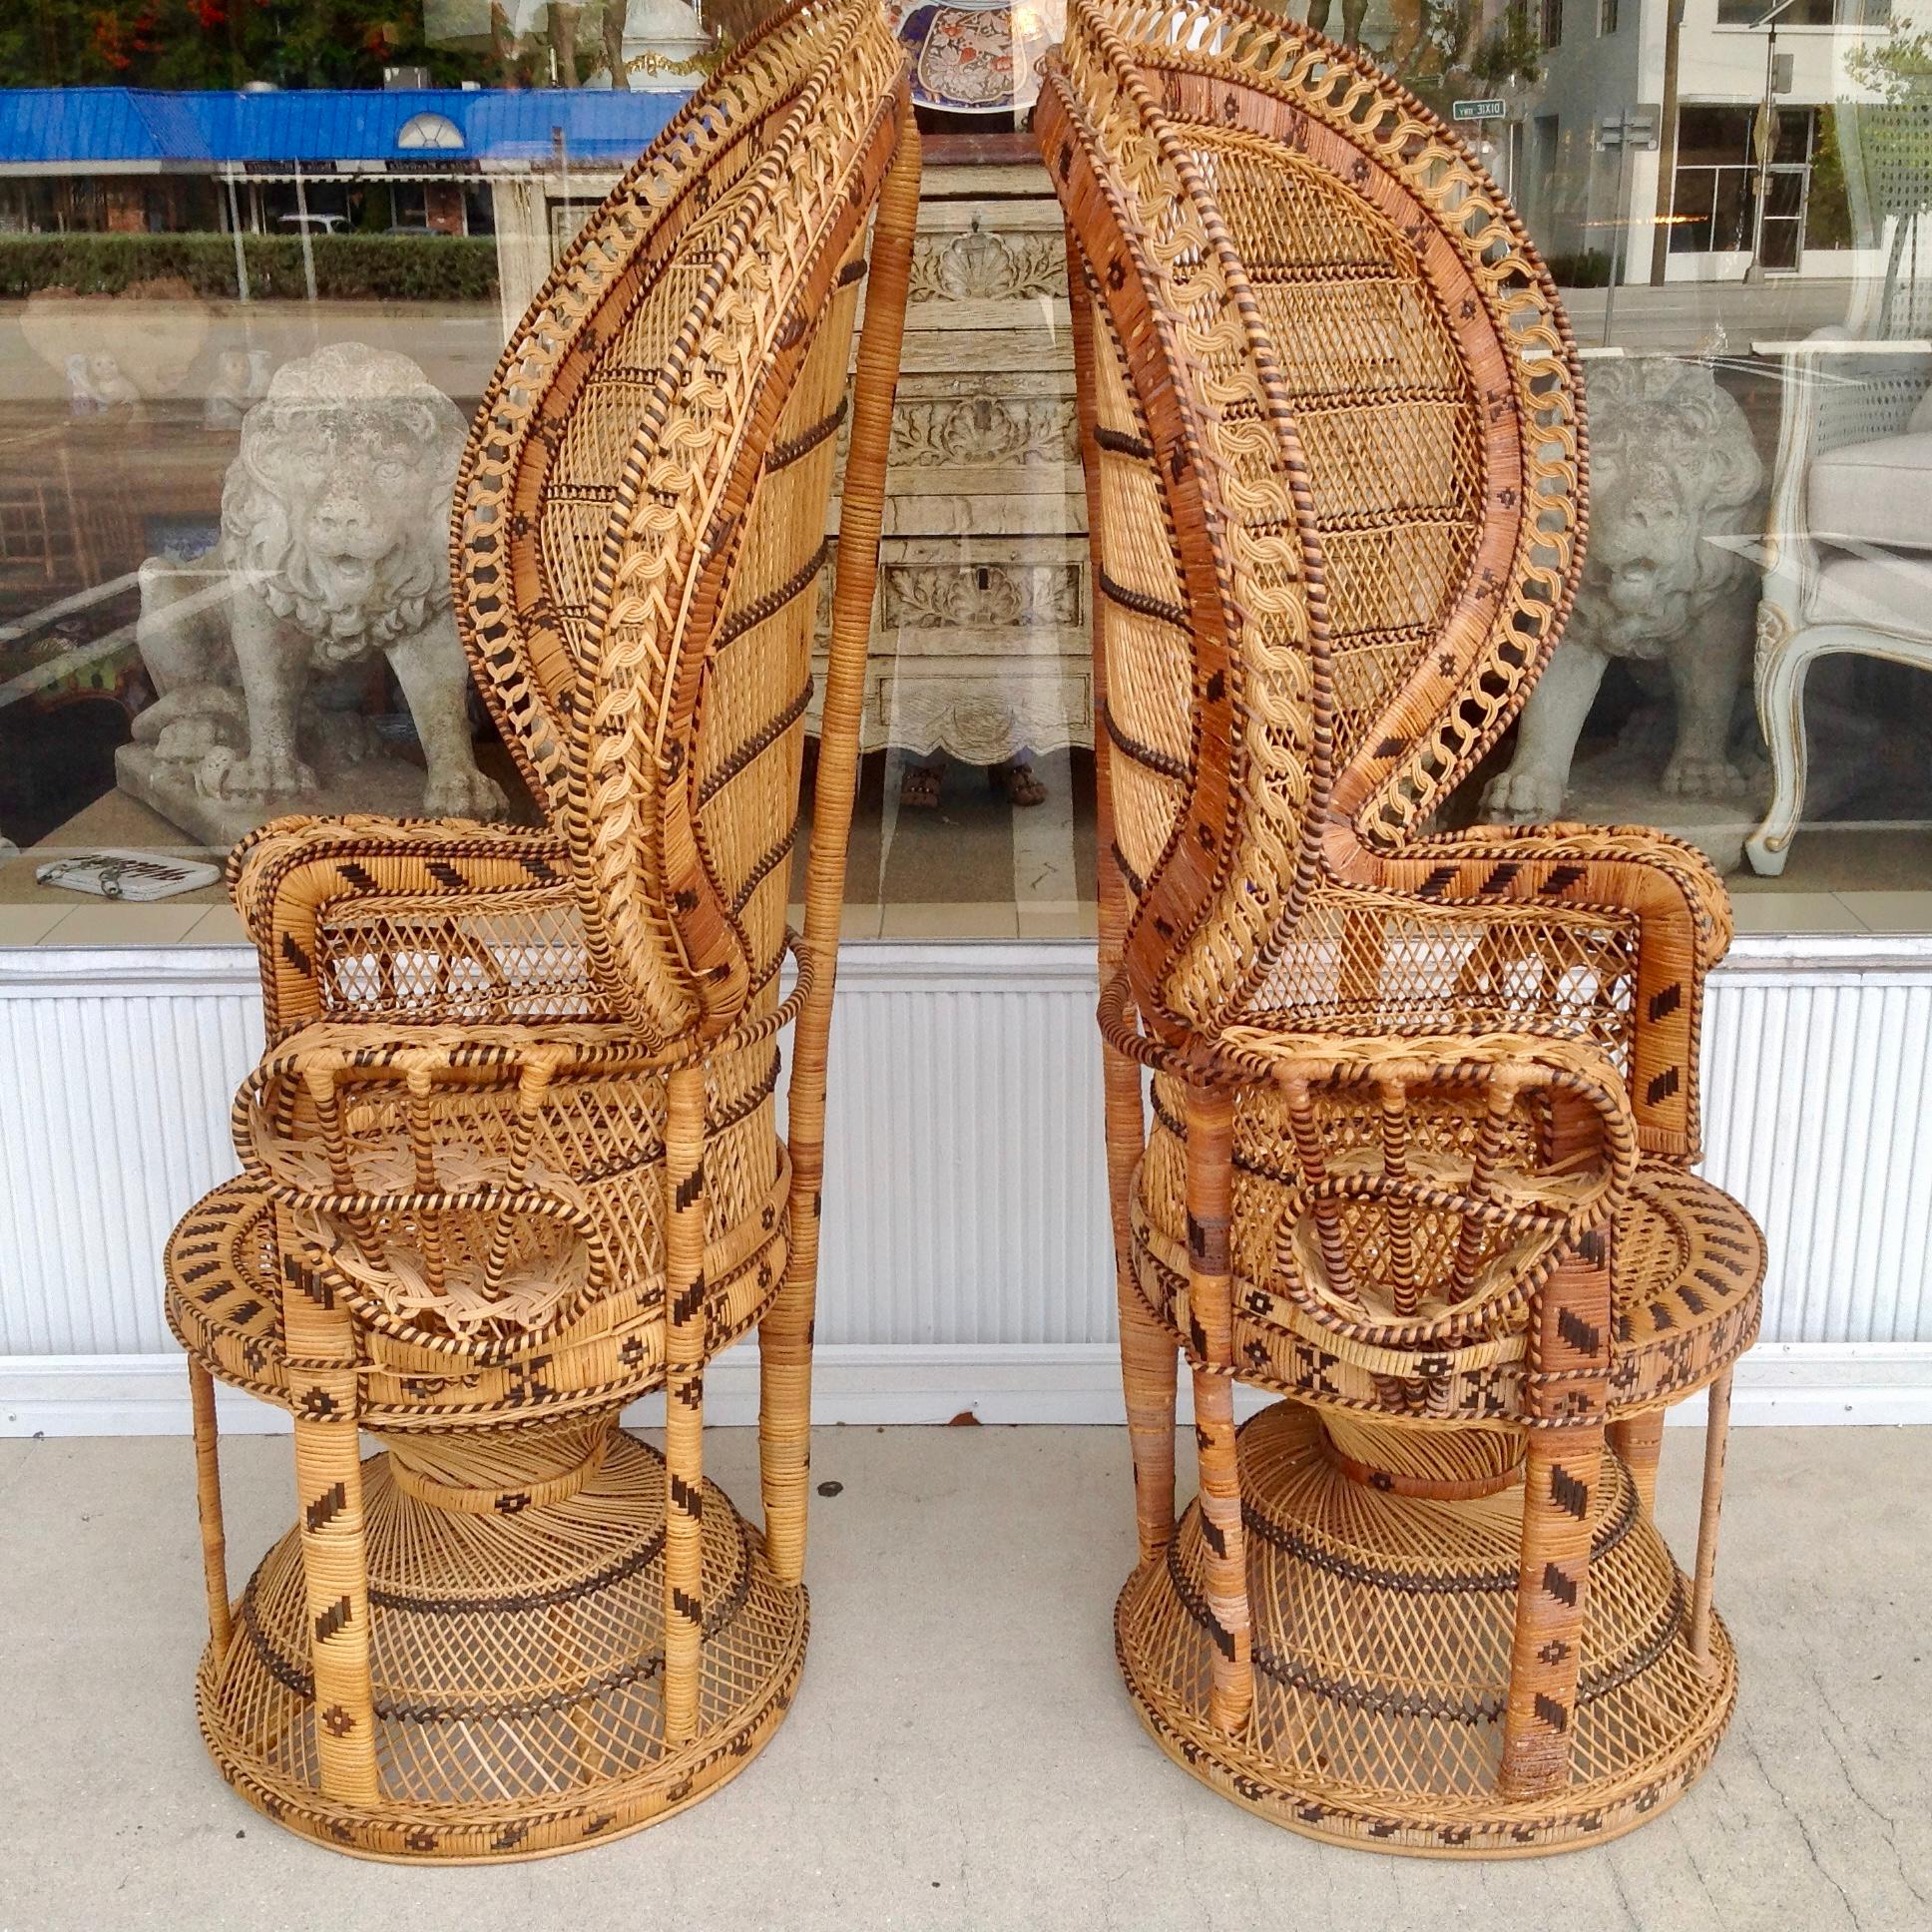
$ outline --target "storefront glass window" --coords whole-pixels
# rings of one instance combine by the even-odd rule
[[[531,811],[474,702],[451,742],[450,705],[405,687],[392,645],[412,638],[451,680],[442,519],[462,434],[508,332],[562,245],[757,4],[489,5],[486,0],[288,0],[277,8],[42,0],[0,38],[0,943],[234,941],[219,888],[194,871],[251,823],[286,810]],[[1327,30],[1351,38],[1453,123],[1512,195],[1564,290],[1587,363],[1594,457],[1593,557],[1559,682],[1451,803],[1451,815],[1658,822],[1710,851],[1754,931],[1932,932],[1932,24],[1873,0],[1601,0],[1565,23],[1560,0],[1313,0]],[[1033,62],[1057,29],[1042,5],[902,9],[917,59],[928,164],[888,502],[847,929],[860,938],[1072,937],[1093,929],[1092,584],[1074,422],[1061,216],[1025,131]],[[290,692],[261,653],[262,632],[309,640]],[[294,720],[288,741],[256,742],[274,706]]]

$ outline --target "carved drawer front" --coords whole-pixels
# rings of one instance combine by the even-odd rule
[[[970,762],[991,762],[1020,753],[1091,744],[1093,728],[1087,553],[1084,537],[889,538],[882,542],[863,730],[865,750],[894,746],[924,754],[941,747]],[[828,596],[820,605],[820,653],[830,610]],[[817,689],[824,688],[821,654]]]
[[[1087,509],[1078,446],[1077,406],[1071,372],[1011,371],[907,375],[900,379],[891,432],[884,534],[888,537],[1084,534]]]
[[[908,331],[1006,322],[997,311],[1002,304],[1025,305],[1039,322],[1050,323],[1064,333],[1067,298],[1064,222],[1055,196],[1041,192],[1044,179],[1036,174],[1023,195],[1002,194],[1025,170],[932,169],[922,183],[922,201],[909,286]]]
[[[941,748],[968,763],[996,763],[1026,751],[1047,752],[1092,742],[1092,673],[1071,671],[1051,663],[1024,669],[1007,660],[968,656],[959,659],[900,662],[869,677],[861,740],[867,751],[893,745],[923,756]]]
[[[1076,537],[973,537],[892,539],[882,544],[876,629],[886,652],[922,656],[990,650],[1019,658],[1090,650],[1085,585],[1086,545]]]
[[[890,535],[1076,534],[1085,531],[1085,500],[1078,445],[1077,409],[1070,373],[1007,372],[1003,375],[967,374],[908,376],[901,380],[891,439],[886,532]]]

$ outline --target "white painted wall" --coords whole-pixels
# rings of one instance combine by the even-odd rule
[[[1541,179],[1533,137],[1527,150],[1530,193],[1520,195],[1534,240],[1545,254],[1594,247],[1610,254],[1617,208],[1618,158],[1594,149],[1599,116],[1660,99],[1663,61],[1662,7],[1658,0],[1620,0],[1618,32],[1609,36],[1598,34],[1599,0],[1565,0],[1561,45],[1545,53],[1543,80],[1525,95],[1522,113],[1526,121],[1555,116],[1560,126],[1555,170]],[[1639,152],[1631,157],[1629,207],[1647,211],[1655,208],[1657,155]],[[1627,271],[1626,280],[1649,280],[1649,226],[1626,244],[1643,261]]]
[[[1762,99],[1767,31],[1717,25],[1717,0],[1688,0],[1680,52],[1680,92],[1686,100],[1755,103]],[[1843,62],[1872,30],[1832,27],[1795,27],[1778,25],[1776,54],[1792,56],[1793,84],[1778,100],[1794,105],[1814,105],[1870,97],[1852,81]],[[1648,9],[1662,13],[1659,0],[1648,0]],[[1662,73],[1661,38],[1657,72]]]

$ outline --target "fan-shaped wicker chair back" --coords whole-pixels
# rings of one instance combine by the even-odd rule
[[[1514,718],[1560,633],[1584,560],[1586,443],[1575,344],[1551,283],[1508,204],[1457,140],[1385,74],[1313,34],[1241,5],[1075,4],[1035,124],[1066,204],[1093,304],[1076,303],[1077,349],[1094,363],[1090,486],[1120,511],[1095,520],[1101,729],[1113,750],[1101,797],[1127,898],[1121,949],[1142,1020],[1170,1040],[1264,1016],[1346,1021],[1400,998],[1415,1029],[1508,1028],[1526,953],[1548,960],[1568,1031],[1596,1040],[1627,1069],[1643,1145],[1682,1158],[1693,1150],[1697,1002],[1684,996],[1684,976],[1728,940],[1722,900],[1643,859],[1617,879],[1630,918],[1592,924],[1567,909],[1593,900],[1570,853],[1519,843],[1506,864],[1475,851],[1447,864],[1427,846],[1428,818]],[[1427,909],[1339,902],[1335,886],[1513,905],[1508,936],[1478,955],[1439,945]],[[1403,962],[1371,985],[1349,966],[1373,955]],[[1660,1009],[1641,1034],[1624,1017],[1636,1004]]]
[[[580,915],[598,984],[653,1042],[726,1028],[751,996],[773,985],[782,953],[797,757],[820,570],[829,555],[820,516],[836,451],[865,221],[892,143],[896,49],[869,10],[823,1],[785,14],[745,45],[719,84],[682,113],[566,254],[506,351],[484,403],[458,489],[459,618],[479,681],[538,799],[569,834]],[[749,711],[775,675],[787,678],[794,700],[777,722]]]
[[[1512,212],[1460,143],[1431,124],[1388,78],[1257,15],[1225,14],[1213,39],[1165,33],[1163,11],[1149,5],[1127,16],[1122,31],[1188,176],[1230,238],[1290,412],[1287,430],[1313,514],[1308,568],[1324,590],[1335,821],[1384,848],[1417,827],[1514,716],[1557,635],[1580,569],[1584,472],[1576,350],[1552,287]]]
[[[1582,442],[1574,348],[1551,289],[1514,217],[1479,168],[1384,75],[1268,14],[1148,4],[1076,8],[1041,113],[1043,149],[1067,196],[1104,321],[1096,345],[1098,487],[1121,508],[1098,526],[1114,825],[1133,905],[1127,956],[1151,1024],[1167,1009],[1198,1027],[1233,1015],[1257,987],[1257,969],[1302,911],[1318,864],[1343,878],[1364,873],[1357,844],[1388,850],[1414,830],[1512,719],[1554,639],[1581,565]]]
[[[1105,322],[1079,388],[1096,415],[1088,439],[1102,514],[1093,520],[1100,671],[1114,849],[1132,904],[1126,946],[1134,987],[1153,1023],[1210,1028],[1238,1003],[1248,965],[1302,904],[1329,787],[1328,631],[1319,577],[1308,569],[1315,534],[1282,386],[1243,278],[1184,155],[1142,111],[1140,80],[1124,70],[1105,22],[1073,12],[1062,57],[1103,98],[1089,105],[1051,62],[1035,128],[1076,224]],[[1096,108],[1133,133],[1103,160],[1091,117]],[[1088,330],[1075,338],[1086,363]]]

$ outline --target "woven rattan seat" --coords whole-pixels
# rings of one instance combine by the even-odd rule
[[[169,1320],[190,1354],[211,1632],[197,1687],[201,1726],[222,1772],[257,1808],[302,1834],[370,1857],[468,1861],[545,1855],[637,1828],[702,1796],[747,1763],[781,1719],[802,1664],[810,1358],[831,988],[919,167],[901,51],[872,0],[800,0],[739,46],[607,199],[537,297],[485,394],[459,474],[451,539],[455,610],[474,675],[543,818],[535,828],[357,818],[273,820],[232,855],[230,890],[261,957],[267,1049],[235,1103],[242,1174],[189,1212],[167,1249]],[[230,1600],[215,1423],[217,1378],[291,1413],[298,1522]],[[703,1476],[705,1365],[759,1329],[761,1531]],[[788,929],[820,581],[835,564],[802,933]],[[656,1389],[666,1398],[662,1452],[618,1427],[625,1404]],[[825,540],[841,428],[848,432],[837,542]]]
[[[1095,581],[1101,1004],[1124,1373],[1142,1558],[1116,1610],[1120,1663],[1149,1729],[1191,1771],[1285,1825],[1345,1842],[1456,1856],[1538,1851],[1615,1836],[1679,1796],[1707,1760],[1735,1698],[1734,1655],[1710,1601],[1731,1364],[1756,1332],[1763,1249],[1747,1213],[1694,1175],[1701,984],[1731,930],[1723,889],[1696,851],[1644,827],[1438,828],[1437,812],[1511,723],[1557,639],[1581,570],[1587,506],[1581,377],[1563,309],[1514,213],[1450,131],[1372,65],[1271,13],[1196,0],[1070,0],[1065,44],[1047,62],[1034,131],[1064,207]],[[1710,1389],[1702,1523],[1693,1577],[1681,1577],[1651,1514],[1663,1408]],[[1175,1516],[1177,1355],[1191,1370],[1200,1495]],[[1286,1398],[1235,1430],[1237,1380]]]
[[[241,1180],[213,1190],[176,1225],[165,1254],[166,1314],[170,1327],[198,1366],[225,1382],[286,1407],[289,1403],[280,1285],[271,1206],[261,1191]]]

